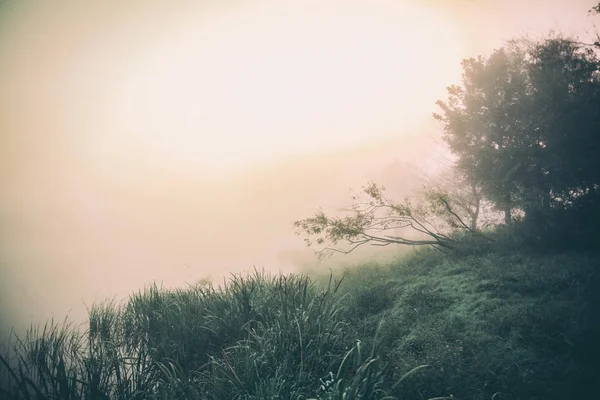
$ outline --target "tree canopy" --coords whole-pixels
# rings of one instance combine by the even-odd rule
[[[511,223],[511,209],[522,208],[527,218],[557,207],[569,207],[575,200],[587,195],[596,194],[600,186],[600,66],[593,49],[564,38],[551,38],[538,43],[515,42],[495,51],[487,58],[468,59],[463,61],[463,81],[461,86],[454,85],[448,88],[448,100],[437,102],[442,112],[433,116],[443,123],[445,138],[452,152],[458,156],[458,164],[474,182],[481,185],[485,196],[505,211],[506,222]]]

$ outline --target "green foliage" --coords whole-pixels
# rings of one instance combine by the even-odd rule
[[[463,60],[463,85],[448,87],[448,100],[437,102],[443,114],[434,114],[435,118],[443,122],[445,138],[451,149],[459,157],[458,165],[474,183],[481,185],[484,195],[506,213],[506,222],[511,223],[511,210],[518,207],[525,212],[525,218],[540,221],[552,218],[554,210],[569,209],[584,198],[596,199],[600,190],[600,136],[597,129],[600,124],[600,64],[593,49],[569,39],[557,37],[538,42],[514,41],[507,46],[493,52],[487,59],[482,57]]]
[[[153,286],[132,296],[123,307],[112,302],[91,308],[89,315],[89,326],[85,331],[68,324],[61,326],[50,322],[41,332],[33,327],[23,340],[18,338],[11,354],[0,356],[0,372],[7,383],[1,387],[3,398],[26,399],[177,399],[305,399],[311,396],[321,399],[380,399],[386,396],[383,377],[385,368],[374,346],[366,355],[350,325],[340,317],[339,282],[330,281],[324,289],[317,289],[306,276],[289,275],[276,277],[257,272],[249,277],[236,276],[222,288],[201,284],[178,290],[164,290]]]
[[[490,233],[494,241],[491,246],[464,238],[462,244],[464,252],[447,255],[427,248],[386,265],[369,264],[345,270],[343,283],[330,276],[313,281],[302,275],[272,276],[259,272],[249,276],[236,276],[220,289],[204,283],[177,290],[165,290],[153,286],[132,296],[124,305],[108,302],[91,308],[87,328],[51,322],[41,329],[32,328],[25,338],[17,340],[11,353],[0,356],[1,397],[9,399],[305,399],[425,399],[443,395],[475,400],[584,398],[595,389],[600,351],[596,341],[600,334],[599,253],[536,254],[511,239],[509,230]]]
[[[443,394],[466,399],[545,399],[584,398],[596,389],[595,377],[600,373],[596,359],[600,355],[596,337],[600,330],[599,296],[596,289],[600,283],[597,271],[600,264],[600,254],[537,254],[513,248],[511,243],[499,244],[503,237],[501,233],[495,236],[497,249],[506,246],[502,252],[491,249],[478,255],[445,255],[424,248],[413,256],[388,266],[369,266],[346,270],[344,287],[347,318],[366,338],[374,337],[377,323],[385,316],[377,334],[379,345],[384,348],[383,361],[388,362],[392,381],[417,365],[426,364],[430,367],[409,379],[390,393],[399,398],[427,398]]]

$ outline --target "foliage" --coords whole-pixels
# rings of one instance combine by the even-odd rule
[[[387,265],[366,265],[344,271],[343,283],[330,276],[313,280],[297,275],[272,277],[260,272],[247,277],[237,276],[221,289],[204,283],[177,290],[164,290],[154,286],[132,296],[124,306],[111,302],[92,307],[86,330],[71,324],[51,323],[16,342],[12,353],[0,356],[0,397],[8,399],[281,399],[308,400],[429,398],[442,395],[478,400],[587,398],[596,388],[600,350],[596,342],[600,331],[598,253],[536,254],[502,241],[514,237],[498,230],[492,248],[472,238],[462,243],[465,255],[445,254],[426,249]]]
[[[457,229],[465,229],[474,232],[497,225],[498,219],[489,201],[484,198],[481,186],[469,179],[463,171],[454,166],[443,171],[437,175],[427,180],[423,187],[424,198],[428,200],[436,209],[436,214],[445,221],[448,226]]]
[[[464,399],[484,400],[495,399],[545,399],[586,398],[596,391],[596,377],[600,372],[597,362],[600,348],[596,342],[600,329],[597,286],[599,282],[600,253],[534,254],[530,250],[514,248],[512,243],[500,244],[504,233],[500,232],[494,246],[508,246],[500,252],[495,249],[477,254],[449,255],[423,248],[413,255],[388,265],[358,266],[344,271],[345,283],[340,289],[345,294],[345,316],[363,337],[373,337],[377,323],[385,315],[377,336],[394,375],[399,376],[413,368],[416,363],[430,365],[426,370],[414,375],[391,394],[399,398],[426,398],[442,394]]]
[[[439,248],[452,248],[453,244],[451,233],[458,228],[470,230],[470,226],[466,224],[458,213],[454,211],[452,202],[446,194],[429,192],[423,201],[413,202],[408,198],[401,202],[396,202],[385,195],[385,188],[370,181],[359,194],[352,197],[353,203],[349,209],[341,209],[348,214],[343,217],[330,217],[321,210],[311,217],[293,222],[297,233],[306,235],[305,242],[310,246],[330,243],[334,246],[343,241],[348,247],[323,247],[315,252],[322,258],[335,252],[348,254],[361,245],[384,246],[395,244],[418,246],[429,245]]]
[[[511,210],[517,207],[524,210],[526,218],[540,218],[547,215],[553,209],[570,207],[575,200],[583,196],[594,195],[600,190],[600,137],[598,129],[600,125],[600,86],[599,63],[593,50],[572,40],[558,37],[538,42],[514,41],[505,47],[494,51],[487,59],[482,57],[463,60],[463,86],[449,86],[447,101],[437,101],[442,113],[433,116],[443,122],[445,138],[451,149],[458,157],[458,166],[467,173],[469,179],[481,186],[484,195],[505,213],[505,222],[512,223]]]
[[[348,324],[340,316],[339,282],[330,281],[323,290],[316,288],[306,276],[291,275],[274,277],[257,272],[251,277],[236,276],[221,289],[203,283],[184,290],[163,290],[154,286],[134,295],[124,307],[111,303],[91,308],[88,328],[83,330],[71,325],[50,323],[41,332],[33,327],[24,339],[17,338],[11,354],[0,355],[0,375],[4,380],[0,393],[4,399],[174,399],[303,399],[316,396],[320,399],[378,399],[386,397],[386,369],[374,345],[367,352]]]

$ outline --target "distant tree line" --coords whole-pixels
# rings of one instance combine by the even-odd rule
[[[462,61],[462,84],[447,87],[447,99],[438,101],[439,112],[433,114],[443,127],[443,138],[457,159],[451,184],[430,186],[418,202],[395,202],[385,196],[383,188],[373,183],[366,186],[361,197],[355,197],[345,217],[331,217],[320,212],[309,218],[295,222],[298,233],[306,235],[308,245],[325,245],[320,254],[337,251],[348,252],[361,244],[386,245],[391,244],[432,245],[441,248],[452,248],[457,229],[476,235],[481,232],[478,221],[482,201],[503,213],[504,225],[514,233],[519,233],[537,243],[555,247],[588,247],[600,244],[600,66],[596,47],[581,43],[571,38],[553,36],[540,41],[512,40],[486,57],[469,58]],[[337,246],[344,241],[349,247]],[[594,10],[600,13],[600,3]]]

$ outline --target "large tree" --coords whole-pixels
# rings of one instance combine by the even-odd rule
[[[598,190],[600,183],[600,83],[598,74],[599,64],[593,50],[572,40],[561,38],[551,38],[538,43],[515,41],[505,47],[495,51],[487,58],[468,59],[463,61],[463,80],[461,86],[456,85],[448,88],[448,99],[437,103],[443,112],[433,116],[443,122],[445,139],[458,158],[459,167],[466,172],[470,179],[482,186],[483,194],[505,212],[505,223],[511,224],[511,211],[516,207],[523,210],[527,218],[534,218],[557,206],[567,206],[576,198]]]

